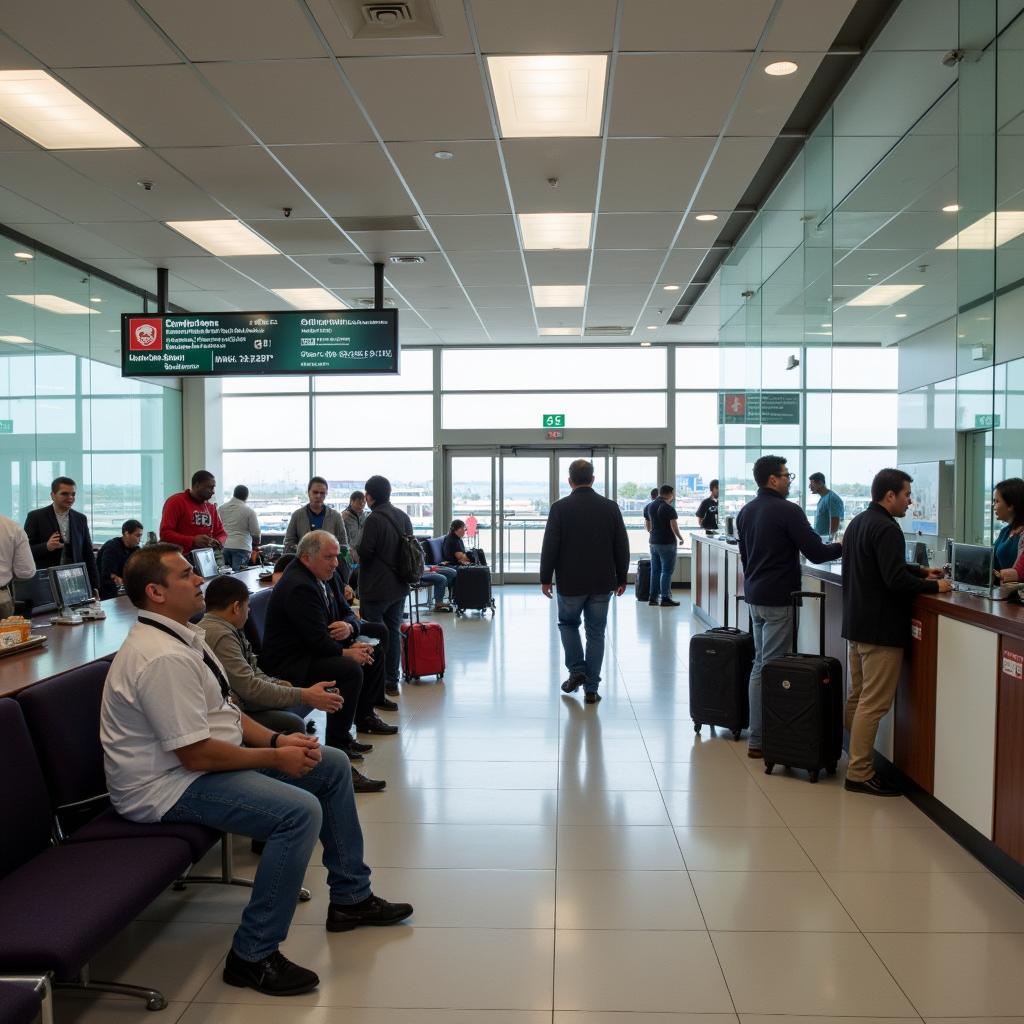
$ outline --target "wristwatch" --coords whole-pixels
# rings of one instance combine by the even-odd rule
[[[270,739],[269,746],[272,748],[276,748],[280,737],[282,734],[279,732],[274,732]]]

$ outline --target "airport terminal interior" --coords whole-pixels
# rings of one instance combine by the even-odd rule
[[[913,504],[903,520],[908,559],[936,568],[998,540],[994,485],[1024,475],[1024,1],[1001,0],[5,0],[0,11],[0,454],[0,513],[20,524],[68,476],[97,547],[135,519],[156,539],[165,501],[208,469],[218,505],[246,485],[266,553],[277,554],[313,475],[326,479],[331,508],[380,473],[419,538],[443,537],[457,518],[489,567],[495,608],[456,614],[411,601],[445,635],[445,675],[402,682],[397,708],[360,768],[388,788],[356,797],[376,893],[415,904],[414,916],[393,928],[326,934],[326,872],[314,854],[284,953],[320,974],[317,990],[284,1000],[222,983],[221,971],[249,889],[200,883],[164,890],[90,958],[89,977],[160,990],[167,1005],[154,1014],[133,994],[61,990],[45,995],[43,1021],[208,1024],[765,1024],[910,1020],[1024,1024],[1024,616],[1017,589],[917,598],[895,705],[878,728],[876,763],[903,795],[887,801],[843,789],[847,755],[813,786],[802,769],[766,771],[726,729],[697,724],[689,701],[690,640],[713,626],[750,627],[733,525],[757,492],[752,465],[767,452],[787,459],[793,501],[815,521],[814,473],[844,502],[842,529],[869,506],[875,472],[897,466],[913,477]],[[619,505],[629,540],[629,587],[611,603],[599,706],[567,694],[556,607],[541,591],[541,545],[552,504],[569,494],[569,464],[592,461],[595,490]],[[0,653],[0,699],[115,655],[133,619],[127,597],[116,596],[104,621],[68,626],[33,617],[37,648]],[[799,649],[847,660],[839,564],[803,567]],[[664,483],[674,486],[680,536],[669,608],[638,600],[637,564],[650,556],[643,509]],[[236,875],[250,877],[260,863],[247,837],[228,837]],[[696,513],[717,482],[719,522],[705,532]],[[220,846],[193,867],[196,874],[221,871]],[[0,906],[14,867],[1,843]]]

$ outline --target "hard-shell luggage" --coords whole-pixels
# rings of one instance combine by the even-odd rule
[[[470,610],[478,610],[482,612],[489,609],[494,615],[495,605],[492,597],[490,568],[484,566],[459,566],[452,587],[452,599],[457,615],[461,615]]]
[[[412,618],[401,625],[402,644],[401,661],[404,682],[416,681],[425,676],[435,676],[439,682],[443,680],[446,665],[445,660],[444,634],[442,628],[437,623],[420,623],[419,618],[418,604],[410,599]]]
[[[765,663],[762,673],[762,747],[766,773],[770,774],[776,764],[808,770],[811,783],[817,782],[822,769],[834,776],[842,750],[844,689],[842,664],[836,659],[825,655],[825,614],[821,605],[819,655],[797,654],[797,612],[794,616],[793,653]],[[826,599],[824,593],[797,592],[793,594],[794,608],[799,609],[802,598]]]
[[[703,725],[720,726],[731,730],[734,740],[739,740],[743,729],[749,726],[749,680],[754,658],[754,642],[750,633],[728,626],[729,595],[725,593],[725,625],[691,637],[689,652],[689,705],[695,733],[700,733]]]
[[[637,600],[642,601],[650,600],[650,586],[651,564],[650,559],[644,558],[640,558],[637,562],[637,567],[635,581],[635,596]]]

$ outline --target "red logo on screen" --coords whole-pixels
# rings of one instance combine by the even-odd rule
[[[131,318],[129,322],[129,350],[134,351],[156,351],[162,349],[162,321],[158,319]]]
[[[746,398],[745,394],[725,394],[725,411],[728,416],[744,416],[745,412]]]

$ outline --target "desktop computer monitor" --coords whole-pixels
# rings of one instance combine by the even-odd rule
[[[81,562],[53,567],[49,568],[50,583],[54,601],[61,612],[69,612],[93,601],[94,595],[85,565]]]
[[[218,576],[218,566],[214,549],[210,548],[196,548],[191,552],[191,556],[196,573],[206,579],[212,578]]]
[[[993,569],[994,553],[991,546],[966,544],[954,542],[952,546],[952,581],[957,590],[986,597],[991,595],[993,583]]]
[[[25,614],[29,616],[51,611],[57,608],[51,586],[49,569],[44,569],[37,570],[31,579],[13,581],[14,599],[16,603],[25,603]]]
[[[905,559],[908,564],[915,564],[925,568],[929,568],[929,560],[927,547],[925,543],[920,541],[907,541],[905,547]]]

